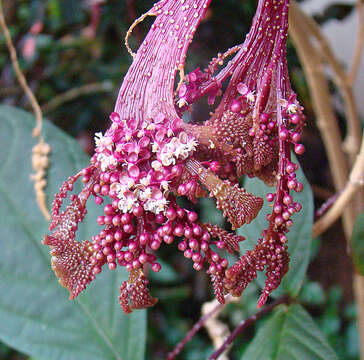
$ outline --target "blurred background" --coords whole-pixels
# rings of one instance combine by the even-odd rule
[[[75,138],[86,152],[91,154],[93,150],[93,134],[98,131],[104,131],[109,125],[108,115],[113,109],[119,86],[132,60],[124,45],[124,37],[133,20],[151,7],[154,1],[138,0],[5,0],[3,4],[7,21],[20,58],[20,64],[48,119]],[[319,239],[315,239],[307,279],[301,294],[302,300],[341,359],[350,360],[359,359],[358,340],[355,322],[356,316],[352,290],[352,264],[347,254],[341,224],[337,223]],[[147,359],[163,358],[199,318],[201,305],[212,298],[209,280],[203,272],[196,273],[188,261],[170,249],[162,249],[163,271],[152,275],[152,294],[160,299],[157,305],[148,311],[148,330]],[[187,72],[206,64],[217,53],[243,41],[255,11],[256,0],[221,0],[214,1],[198,31],[188,55]],[[308,118],[303,140],[307,150],[301,160],[304,171],[312,187],[317,208],[334,193],[323,145],[315,124],[310,97],[305,79],[293,46],[289,42],[288,57],[292,83]],[[342,62],[350,62],[354,45],[355,31],[357,24],[352,1],[309,0],[301,2],[304,10],[313,15],[331,41]],[[29,109],[29,105],[14,76],[3,37],[0,35],[0,103]],[[244,295],[243,301],[230,305],[222,315],[223,320],[231,327],[256,310],[256,298],[258,290],[253,284]],[[205,358],[212,350],[211,341],[203,330],[187,346],[180,358],[188,360]],[[219,223],[224,221],[208,200],[204,200],[196,208],[202,216]],[[231,359],[238,359],[250,340],[254,331],[253,326],[236,343],[231,352]],[[133,31],[131,46],[136,50],[152,21],[148,19]],[[28,359],[0,342],[0,359],[13,360]],[[333,98],[344,135],[346,130],[341,101],[332,89]],[[209,112],[202,102],[194,112],[195,120],[204,120]],[[363,93],[364,71],[360,71],[355,91]],[[364,102],[359,110],[364,113]],[[206,356],[201,357],[202,352],[206,352]]]

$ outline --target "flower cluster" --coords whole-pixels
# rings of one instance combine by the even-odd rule
[[[186,76],[178,92],[179,98],[173,99],[175,71],[183,66],[187,50],[199,22],[205,13],[211,0],[189,0],[175,1],[161,0],[147,13],[156,16],[155,22],[135,57],[122,85],[114,112],[110,115],[111,125],[104,135],[100,132],[95,135],[95,152],[88,167],[66,181],[55,198],[52,211],[51,235],[45,235],[44,244],[51,246],[52,266],[62,285],[68,288],[72,298],[78,295],[106,264],[111,271],[120,265],[130,272],[129,280],[121,284],[119,301],[125,312],[154,305],[156,301],[149,293],[147,278],[144,271],[147,265],[154,271],[160,271],[161,267],[155,253],[163,244],[178,242],[178,249],[193,262],[193,268],[198,271],[205,267],[211,278],[217,299],[223,303],[227,292],[238,297],[258,271],[266,271],[267,281],[258,305],[263,305],[271,291],[275,289],[288,269],[289,260],[286,234],[292,223],[291,216],[302,208],[290,195],[291,190],[302,191],[302,184],[296,180],[295,170],[299,167],[291,161],[290,147],[292,143],[296,153],[301,154],[305,150],[300,141],[300,133],[304,125],[304,116],[289,83],[286,60],[288,0],[260,0],[251,30],[243,44],[226,53],[236,52],[235,56],[217,75],[213,74],[223,62],[225,55],[217,56],[203,73],[199,68]],[[178,205],[177,197],[184,196],[193,203],[200,197],[209,195],[215,199],[217,205],[234,230],[252,221],[262,208],[263,200],[239,187],[238,180],[243,175],[260,178],[268,184],[276,186],[276,194],[267,194],[268,201],[273,201],[273,212],[267,216],[269,224],[255,248],[239,258],[235,264],[230,265],[221,250],[238,254],[239,244],[244,238],[213,225],[199,222],[197,214]],[[86,214],[86,203],[91,196],[99,206],[106,200],[104,215],[98,217],[97,222],[103,229],[89,241],[77,242],[75,238],[78,226]],[[182,121],[181,114],[203,95],[207,96],[210,105],[218,95],[223,97],[210,119],[202,124],[187,124]],[[84,184],[81,193],[70,195],[70,204],[61,212],[62,202],[73,189],[74,182],[81,177]],[[230,77],[226,90],[222,96],[222,83]]]

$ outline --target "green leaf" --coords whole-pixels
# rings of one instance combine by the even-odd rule
[[[353,262],[357,272],[361,275],[364,275],[364,211],[358,217],[354,226],[352,237],[352,254]]]
[[[302,306],[296,304],[289,306],[281,305],[277,310],[261,327],[243,355],[242,360],[303,360],[337,360],[338,358],[334,351],[330,347],[325,338],[311,317]]]
[[[290,269],[282,281],[281,285],[272,294],[273,297],[278,297],[288,292],[292,297],[297,296],[302,285],[309,261],[312,238],[313,210],[313,198],[310,186],[300,168],[297,173],[298,180],[302,182],[304,186],[304,190],[300,193],[293,193],[293,200],[301,203],[303,207],[300,213],[293,215],[293,225],[287,235],[288,241],[288,248],[290,256]],[[246,237],[245,241],[241,243],[241,253],[253,248],[260,237],[263,230],[267,228],[268,222],[265,216],[271,212],[271,208],[266,199],[266,194],[270,192],[274,192],[274,188],[266,186],[260,179],[252,179],[245,177],[244,186],[247,191],[264,199],[264,204],[262,209],[255,220],[237,230],[237,233]],[[265,282],[265,277],[263,273],[259,273],[257,280],[260,286],[263,287]],[[292,159],[297,162],[295,158]]]
[[[10,346],[39,359],[78,360],[101,360],[110,359],[137,360],[144,359],[146,315],[145,311],[137,311],[130,315],[124,315],[118,304],[118,288],[127,275],[119,269],[113,272],[107,270],[98,276],[85,292],[73,301],[68,301],[68,292],[59,285],[55,276],[50,267],[50,258],[47,247],[42,245],[41,241],[48,227],[35,201],[33,184],[30,180],[31,168],[31,153],[35,140],[31,135],[35,117],[25,112],[8,106],[0,106],[0,140],[3,148],[0,154],[0,217],[2,221],[2,235],[0,239],[0,339]],[[50,159],[51,165],[48,171],[47,199],[50,204],[62,181],[82,168],[88,163],[88,159],[75,141],[50,123],[44,121],[44,139],[53,147]],[[96,223],[97,214],[101,211],[91,200],[85,222],[80,228],[80,239],[90,239],[91,235],[100,232]]]

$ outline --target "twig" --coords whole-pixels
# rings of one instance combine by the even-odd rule
[[[41,106],[42,110],[46,113],[50,112],[66,102],[72,101],[78,97],[89,94],[99,92],[107,92],[112,91],[113,87],[111,81],[105,81],[98,83],[92,83],[81,86],[67,91],[54,97],[53,99],[46,103]]]
[[[343,95],[344,91],[347,96],[343,96],[345,108],[348,120],[348,135],[346,145],[346,151],[350,150],[349,155],[351,155],[349,160],[354,161],[354,152],[350,154],[351,151],[355,151],[356,144],[360,145],[360,140],[353,140],[359,138],[361,131],[357,129],[360,125],[356,112],[355,102],[352,93],[351,84],[347,82],[347,75],[343,70],[340,64],[332,53],[318,26],[314,22],[314,21],[304,14],[293,1],[290,13],[291,18],[290,27],[291,33],[307,76],[313,98],[314,110],[319,119],[319,126],[324,142],[328,156],[331,169],[335,183],[336,190],[338,191],[344,187],[343,178],[348,177],[348,165],[345,160],[340,141],[334,136],[338,129],[337,120],[333,117],[321,117],[320,107],[329,108],[329,114],[333,112],[325,78],[322,70],[316,69],[316,74],[312,74],[312,67],[316,65],[323,67],[318,58],[317,50],[313,47],[310,37],[314,35],[319,43],[328,63],[332,68],[335,75],[334,79]],[[354,292],[358,308],[358,324],[361,348],[361,360],[364,360],[364,305],[364,277],[354,274]],[[358,191],[358,195],[355,199],[356,208],[351,205],[345,207],[343,214],[345,236],[348,242],[348,248],[353,227],[356,215],[363,205],[362,196],[362,191]],[[320,97],[324,91],[326,96]],[[324,87],[320,86],[324,83]]]
[[[176,357],[182,350],[187,343],[192,340],[192,339],[199,330],[204,326],[206,321],[211,317],[221,312],[225,305],[223,304],[218,303],[212,310],[202,316],[201,317],[187,333],[185,336],[167,356],[167,360],[174,360]]]
[[[323,217],[322,217],[314,224],[313,229],[313,236],[317,236],[321,234],[335,222],[342,214],[345,210],[347,205],[353,197],[356,192],[362,187],[364,186],[364,135],[362,140],[361,150],[357,157],[354,165],[351,171],[348,184],[332,206]]]
[[[207,319],[204,325],[213,343],[215,349],[219,349],[224,342],[226,338],[230,335],[230,331],[228,326],[217,318],[223,309],[222,307],[219,312]],[[204,303],[202,307],[202,313],[205,314],[209,312],[211,308],[215,307],[218,302],[216,299],[212,301]],[[240,298],[236,297],[228,296],[225,298],[226,303],[231,302],[238,302]],[[220,356],[219,360],[228,360],[228,354],[229,349],[226,349]]]
[[[36,120],[36,125],[33,131],[33,136],[38,138],[38,143],[33,147],[32,158],[32,163],[35,174],[31,174],[31,178],[34,182],[34,186],[36,194],[36,199],[39,207],[44,216],[48,220],[50,220],[50,215],[46,203],[46,195],[44,189],[47,183],[45,178],[46,174],[46,170],[49,165],[48,156],[51,150],[50,146],[44,142],[41,132],[42,128],[42,122],[43,118],[42,111],[35,96],[29,87],[26,79],[20,68],[15,47],[12,41],[10,33],[5,21],[2,3],[2,0],[0,0],[0,25],[5,37],[6,42],[16,77],[21,87],[24,91],[32,107]]]
[[[32,131],[34,136],[38,137],[41,131],[42,125],[42,112],[37,100],[35,96],[28,85],[27,81],[25,77],[20,68],[15,47],[14,47],[9,30],[6,24],[3,11],[2,0],[0,0],[0,25],[3,31],[8,49],[10,54],[12,64],[18,81],[20,85],[23,89],[33,109],[35,116],[37,124],[36,128]]]
[[[315,37],[321,50],[320,52],[324,57],[326,61],[333,71],[333,79],[343,99],[345,108],[348,129],[346,138],[344,142],[344,149],[351,157],[352,160],[359,151],[360,143],[360,133],[361,127],[358,113],[354,98],[352,86],[349,80],[349,76],[346,72],[341,64],[334,54],[327,40],[321,31],[317,23],[312,18],[307,15],[293,2],[291,13],[294,13],[295,18],[299,19],[300,23],[306,27],[307,34]]]
[[[353,85],[357,77],[358,72],[363,51],[364,41],[364,17],[363,0],[357,0],[358,23],[358,30],[356,43],[355,50],[350,71],[348,75],[347,80],[350,85]]]
[[[276,307],[281,304],[289,304],[289,297],[285,296],[280,298],[273,302],[263,307],[263,309],[259,311],[255,314],[242,321],[239,326],[235,328],[231,335],[227,337],[222,346],[209,357],[209,360],[217,360],[220,355],[230,346],[237,336],[241,334],[245,329],[254,323],[259,319],[265,315],[269,313]]]
[[[320,130],[329,161],[335,187],[337,191],[343,189],[347,181],[349,171],[346,158],[340,146],[342,141],[337,119],[332,105],[328,82],[325,76],[323,63],[318,51],[311,40],[312,34],[312,30],[307,25],[306,19],[303,17],[302,12],[296,4],[293,2],[290,10],[290,18],[289,31],[299,56],[309,87],[317,124]]]

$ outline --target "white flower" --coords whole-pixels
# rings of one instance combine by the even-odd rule
[[[188,101],[187,103],[186,99],[182,98],[180,98],[177,103],[178,107],[181,108],[186,105],[188,105]]]
[[[164,197],[162,198],[157,200],[151,199],[145,202],[143,206],[146,211],[148,211],[158,214],[165,211],[168,203],[168,202]]]
[[[159,171],[161,171],[163,167],[160,161],[156,160],[154,160],[151,164],[151,166],[154,170]]]
[[[141,185],[146,186],[148,186],[150,184],[151,180],[150,176],[149,175],[145,177],[144,177],[139,180]]]
[[[156,153],[159,149],[159,147],[158,143],[154,142],[152,145],[152,152]]]
[[[297,105],[292,103],[288,105],[287,110],[288,113],[293,114],[297,113]]]
[[[160,154],[160,159],[163,165],[166,166],[174,165],[176,162],[175,157],[174,159],[173,154],[167,153],[165,152]]]
[[[126,191],[122,196],[119,201],[118,206],[120,210],[124,213],[131,212],[135,205],[138,205],[137,199],[134,193],[130,191]]]
[[[249,92],[246,96],[248,102],[253,103],[255,102],[255,97],[254,92]]]
[[[161,185],[161,186],[165,191],[169,190],[169,185],[168,181],[164,180],[165,181],[162,181],[160,185]]]
[[[189,139],[189,141],[185,144],[183,144],[181,151],[180,150],[182,159],[186,159],[190,154],[190,153],[195,151],[197,146],[198,146],[198,142],[197,141],[193,139]]]
[[[97,132],[99,133],[95,133],[95,137],[94,138],[96,146],[97,147],[99,152],[103,151],[103,150],[107,149],[111,151],[112,149],[113,142],[111,137],[105,136],[102,135],[102,132]]]
[[[99,153],[97,156],[97,160],[100,162],[102,171],[104,171],[109,168],[117,165],[117,161],[114,157],[113,155],[106,155],[102,153]]]
[[[152,192],[151,188],[147,187],[149,188],[147,188],[143,191],[139,191],[138,196],[140,200],[145,201],[151,198],[152,196]]]
[[[110,187],[110,190],[115,192],[118,198],[121,199],[124,195],[124,194],[128,189],[128,188],[125,184],[117,183],[112,183]]]
[[[198,142],[194,138],[190,137],[185,132],[181,132],[178,137],[173,137],[170,142],[166,143],[162,148],[159,153],[159,157],[163,165],[166,166],[174,165],[176,163],[176,159],[180,158],[185,159],[189,156],[191,152],[195,151],[197,146],[198,146]]]

